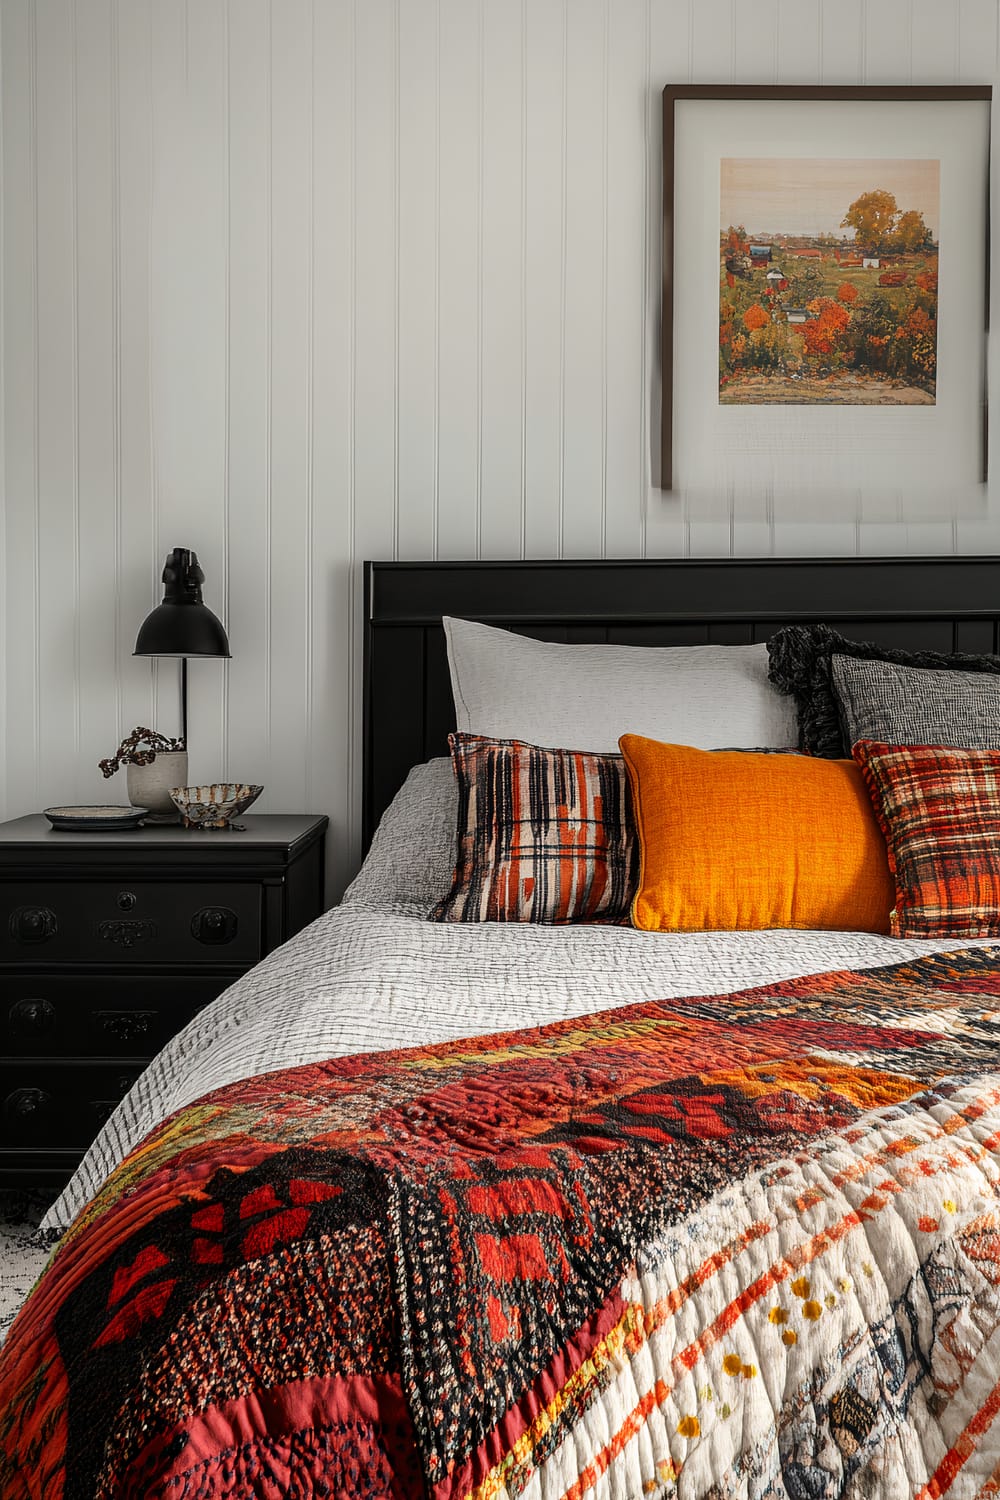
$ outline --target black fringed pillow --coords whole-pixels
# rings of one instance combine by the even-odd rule
[[[817,756],[836,759],[851,755],[851,746],[844,741],[836,689],[832,675],[831,659],[835,654],[917,668],[1000,674],[1000,655],[945,654],[929,651],[912,652],[882,647],[875,643],[849,640],[825,624],[809,626],[791,625],[780,629],[768,642],[770,682],[781,692],[794,698],[796,704],[800,747]]]

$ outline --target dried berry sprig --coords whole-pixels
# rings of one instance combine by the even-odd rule
[[[123,764],[148,765],[154,761],[158,752],[184,751],[186,747],[183,739],[169,738],[139,725],[122,741],[113,757],[99,761],[99,767],[105,778],[110,778]]]

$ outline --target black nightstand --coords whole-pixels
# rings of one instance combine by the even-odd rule
[[[66,1180],[99,1128],[155,1053],[198,1011],[243,973],[323,912],[324,816],[248,815],[241,819],[246,831],[203,831],[155,825],[128,832],[92,833],[55,832],[40,814],[0,824],[0,1185],[56,1184]]]

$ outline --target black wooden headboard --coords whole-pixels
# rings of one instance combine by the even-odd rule
[[[905,648],[980,653],[997,651],[1000,640],[1000,557],[856,558],[682,560],[619,561],[365,562],[363,838],[366,849],[379,818],[413,764],[447,752],[447,735],[455,723],[441,619],[444,613],[501,626],[544,640],[655,645],[754,643],[788,623],[825,621],[852,637]]]

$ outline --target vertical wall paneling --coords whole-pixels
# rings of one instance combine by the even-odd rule
[[[968,0],[959,7],[957,21],[959,28],[958,53],[961,81],[991,81],[1000,69],[1000,7],[978,0]],[[992,474],[986,504],[979,515],[955,515],[953,527],[955,551],[985,552],[995,550],[997,544],[996,493],[996,469],[992,461],[1000,449],[1000,413],[996,399],[991,399],[988,413],[988,442]],[[993,205],[1000,201],[1000,109],[994,107],[992,114],[991,151],[991,188]],[[994,335],[990,337],[987,350],[987,389],[994,397],[1000,386],[1000,347]],[[1000,282],[1000,236],[993,225],[990,239],[990,282],[994,292],[992,324],[997,327],[995,295]],[[977,40],[982,50],[977,58],[974,54],[972,38]]]
[[[302,795],[298,805],[310,807],[314,796],[313,776],[314,732],[314,672],[315,628],[313,551],[315,530],[316,304],[315,244],[316,168],[315,153],[316,131],[316,0],[309,0],[308,117],[308,186],[306,243],[307,265],[307,302],[306,325],[307,348],[306,389],[306,488],[305,521],[302,529],[300,565],[305,595],[305,644],[301,676],[304,712],[298,747],[302,770]],[[395,325],[398,331],[398,305]]]
[[[175,202],[156,202],[153,223],[153,242],[160,240],[161,212],[179,216],[194,233],[178,264],[163,270],[175,287],[183,337],[153,321],[157,352],[154,369],[176,394],[177,427],[161,435],[157,421],[159,402],[154,400],[153,423],[158,475],[155,515],[156,535],[153,562],[157,578],[167,551],[175,545],[194,546],[206,575],[206,601],[224,620],[227,614],[226,514],[227,508],[227,226],[229,195],[227,177],[227,16],[225,0],[186,0],[183,67],[184,110],[187,130],[177,177],[170,180],[181,197]],[[216,778],[223,763],[224,737],[220,711],[229,667],[219,660],[189,663],[189,776],[193,785]],[[168,710],[176,703],[176,663],[163,661],[158,672]],[[255,781],[255,774],[237,760],[229,769],[237,780]],[[157,145],[168,149],[160,135]]]
[[[821,22],[821,82],[828,84],[866,83],[873,81],[867,74],[865,22],[867,10],[878,6],[869,7],[866,0],[820,0]]]
[[[339,809],[329,843],[332,888],[339,890],[350,871],[353,841],[359,837],[352,793],[355,777],[352,685],[357,654],[355,629],[353,513],[352,452],[353,430],[353,223],[352,206],[354,69],[353,11],[350,7],[319,4],[315,7],[313,123],[313,402],[312,421],[313,469],[312,585],[312,646],[310,783],[307,787],[308,810]],[[413,541],[414,554],[427,546],[432,517],[428,506],[423,512],[424,530]],[[419,381],[421,391],[429,381],[426,368]],[[410,257],[403,254],[400,261],[401,277]],[[415,249],[419,266],[429,262]],[[401,320],[407,302],[401,295]],[[401,482],[408,466],[401,462]],[[408,511],[401,506],[401,524]]]
[[[579,555],[601,555],[604,530],[604,392],[607,373],[604,293],[607,195],[603,172],[607,78],[605,67],[605,11],[603,0],[573,0],[573,24],[568,28],[566,60],[566,106],[564,318],[562,551],[566,552],[569,536]]]
[[[778,82],[812,84],[820,82],[823,64],[822,33],[822,9],[824,0],[777,0],[776,17]]]
[[[482,118],[480,217],[481,254],[480,329],[480,443],[479,466],[480,516],[479,549],[487,557],[517,557],[521,548],[521,523],[522,227],[522,92],[522,37],[523,9],[504,0],[484,0],[481,44]]]
[[[916,40],[916,0],[878,0],[877,4],[866,4],[863,15],[866,77],[893,84],[905,84],[911,82],[913,53]]]
[[[931,0],[913,0],[912,15],[909,25],[910,39],[910,81],[917,84],[932,80],[945,82],[945,71],[950,70],[952,77],[947,81],[958,81],[962,74],[960,55],[962,26],[958,24],[952,8],[945,8]],[[987,7],[995,18],[997,7],[992,2]],[[988,77],[991,60],[986,60]],[[978,61],[983,65],[984,59]]]
[[[559,545],[560,409],[562,243],[561,234],[561,177],[563,114],[563,0],[530,0],[522,15],[526,29],[525,269],[524,280],[525,313],[524,408],[523,460],[524,470],[524,548],[527,556],[555,556]]]
[[[875,556],[890,555],[898,548],[899,527],[895,521],[874,522],[861,521],[858,528],[858,554]]]
[[[431,556],[434,531],[437,367],[436,362],[436,296],[437,212],[436,199],[438,64],[436,5],[429,21],[426,8],[402,5],[399,12],[398,181],[399,200],[398,273],[398,551],[404,559]]]
[[[633,296],[638,299],[642,320],[640,423],[639,455],[643,473],[658,481],[660,440],[660,316],[662,296],[662,82],[697,82],[695,70],[701,11],[694,6],[684,7],[682,15],[674,14],[652,0],[645,0],[645,36],[641,68],[644,191],[640,208],[644,252],[633,283]],[[642,555],[684,555],[690,548],[682,497],[675,493],[665,494],[643,485],[638,552]],[[732,52],[728,47],[719,53],[718,81],[727,82]],[[729,37],[728,20],[724,21],[724,36]]]
[[[521,557],[525,556],[527,516],[526,474],[527,470],[527,380],[528,358],[527,245],[528,125],[528,0],[521,0],[520,143],[521,155],[520,178],[520,296],[519,300],[520,322],[520,455],[519,478],[519,536]]]
[[[302,740],[306,724],[305,667],[311,623],[307,556],[310,450],[310,354],[312,335],[310,216],[312,149],[312,0],[293,0],[271,15],[271,209],[269,230],[271,267],[270,412],[271,549],[269,578],[271,675],[269,696],[271,805],[286,810],[303,805],[305,786]]]
[[[230,480],[231,300],[229,269],[232,253],[230,213],[231,209],[230,179],[232,154],[230,84],[231,80],[230,15],[230,0],[222,0],[223,35],[221,64],[223,101],[222,108],[222,161],[223,183],[220,209],[222,217],[223,279],[223,421],[222,444],[222,507],[221,526],[223,553],[221,561],[221,610],[224,623],[230,619],[229,554],[232,514],[232,496]],[[223,775],[229,778],[230,743],[229,734],[229,696],[230,674],[227,665],[222,674],[221,690],[218,695],[220,760]]]
[[[731,23],[733,39],[733,73],[740,81],[765,84],[776,82],[778,77],[780,32],[783,19],[780,4],[774,3],[759,10],[736,3],[732,7]]]
[[[356,419],[355,484],[361,500],[357,507],[355,542],[362,555],[392,556],[394,533],[396,346],[394,322],[396,264],[394,242],[397,229],[394,185],[396,144],[393,87],[398,9],[388,0],[372,0],[355,8],[357,78],[365,80],[355,101],[357,168],[355,186],[355,234],[358,251],[355,269],[355,385]]]
[[[607,131],[601,163],[606,186],[604,225],[606,243],[602,315],[604,326],[603,420],[605,431],[603,462],[603,552],[609,556],[636,556],[639,549],[640,529],[645,508],[642,410],[645,392],[643,373],[645,312],[642,303],[643,267],[646,255],[644,239],[644,146],[646,135],[646,110],[643,96],[647,50],[647,0],[606,0],[606,31]]]
[[[994,0],[958,0],[957,11],[954,17],[956,32],[955,48],[959,80],[972,82],[991,81],[995,75],[1000,59],[997,46],[1000,41],[1000,11]]]
[[[434,455],[431,554],[436,561],[440,554],[440,474],[441,434],[440,421],[441,399],[441,182],[442,157],[441,152],[442,89],[441,0],[434,0],[433,25],[434,47],[434,185],[433,209],[435,230],[434,237],[433,292],[434,324],[433,374],[434,384],[433,421],[433,447]]]
[[[4,356],[4,289],[6,282],[5,272],[4,159],[2,134],[0,136],[0,582],[5,581],[6,561],[8,553],[6,511],[5,414],[6,410]],[[6,666],[8,655],[7,617],[5,600],[0,597],[0,820],[7,817],[7,777],[6,754],[8,740],[7,718]],[[0,101],[3,97],[5,44],[2,12],[0,12]],[[0,108],[0,123],[2,123],[2,108]]]
[[[397,202],[395,190],[396,140],[393,91],[399,10],[390,0],[367,0],[354,6],[355,69],[353,215],[354,239],[353,302],[353,380],[354,426],[352,459],[354,491],[354,554],[356,558],[393,555],[395,507],[396,343],[393,321],[395,301]],[[355,577],[353,600],[352,668],[352,716],[356,744],[361,718],[361,589]],[[352,764],[351,845],[356,837],[356,809],[360,802],[360,766],[356,753]],[[466,488],[465,511],[475,536],[476,517]],[[476,141],[476,115],[463,123],[466,134]],[[473,203],[474,176],[462,183]],[[475,390],[474,364],[465,377]],[[475,271],[467,277],[474,297]],[[475,460],[475,430],[470,433]],[[470,63],[475,77],[474,53]]]
[[[692,82],[727,83],[742,75],[741,66],[736,54],[737,35],[734,20],[737,7],[732,0],[699,0],[698,4],[690,6],[688,26],[689,57]],[[768,31],[773,10],[773,0],[766,0],[754,12],[757,30]],[[669,28],[672,19],[665,10],[661,17],[665,29]]]
[[[270,0],[239,0],[228,8],[228,57],[229,140],[227,214],[231,251],[227,268],[228,336],[227,450],[230,523],[228,531],[228,611],[226,620],[233,656],[225,669],[214,663],[200,664],[208,674],[225,671],[228,677],[228,774],[272,785],[270,695],[272,671],[271,535],[272,531],[270,369],[272,319],[270,209],[272,194],[270,20]]]
[[[159,593],[163,557],[171,545],[194,545],[206,566],[208,599],[228,623],[233,660],[191,664],[191,776],[260,779],[265,809],[306,807],[331,813],[330,896],[341,891],[360,846],[361,562],[366,556],[432,557],[995,551],[1000,543],[991,495],[977,507],[945,497],[920,506],[907,494],[660,493],[657,484],[661,219],[661,90],[666,81],[989,82],[997,68],[997,0],[553,0],[114,0],[0,0],[0,400],[1,414],[0,812],[10,816],[57,801],[125,796],[123,783],[103,784],[95,765],[136,722],[177,729],[177,664],[131,658],[136,627]]]
[[[78,10],[75,31],[75,159],[77,179],[75,198],[75,280],[76,328],[77,473],[79,514],[78,569],[80,588],[78,629],[80,684],[80,750],[74,780],[59,781],[60,795],[72,800],[125,800],[116,783],[106,784],[97,769],[97,761],[111,754],[117,743],[119,698],[118,679],[114,669],[116,640],[116,510],[117,474],[115,379],[115,219],[113,159],[112,0],[97,0],[83,13]]]
[[[475,503],[479,485],[479,291],[477,281],[480,247],[478,218],[480,183],[482,112],[480,61],[481,4],[469,4],[467,0],[440,0],[439,42],[441,79],[439,157],[438,496],[438,548],[442,558],[475,557],[479,526]]]
[[[136,725],[153,727],[152,663],[131,656],[139,623],[159,597],[162,558],[157,558],[153,522],[153,422],[165,421],[160,453],[167,464],[166,497],[174,504],[175,464],[189,438],[185,392],[180,371],[206,357],[200,329],[186,314],[185,282],[196,272],[192,259],[201,244],[186,200],[187,168],[185,9],[115,0],[112,15],[114,350],[116,394],[116,498],[118,517],[117,673],[121,688],[119,729],[123,734]],[[155,157],[151,162],[150,119],[151,97],[161,126],[152,151],[162,150],[164,194],[175,211],[159,214]],[[174,697],[173,707],[174,733],[178,732],[179,718]],[[113,793],[126,800],[120,778]],[[158,29],[151,37],[151,19]]]
[[[4,480],[6,557],[4,599],[7,654],[4,678],[7,737],[5,761],[9,813],[37,805],[41,786],[39,770],[41,700],[38,584],[42,561],[38,506],[37,411],[38,380],[37,307],[36,12],[30,0],[24,0],[3,10],[3,129],[0,135],[3,153],[4,311]]]
[[[38,567],[38,671],[46,690],[39,700],[39,779],[43,787],[59,774],[61,757],[77,754],[76,638],[78,618],[75,363],[75,230],[73,165],[74,125],[74,72],[73,7],[65,0],[39,0],[36,12],[37,342],[39,404],[37,412],[37,521],[40,540],[68,529],[69,546],[48,549],[44,567]]]

